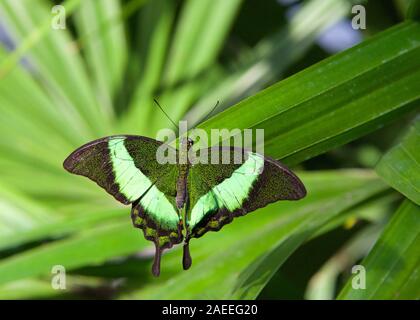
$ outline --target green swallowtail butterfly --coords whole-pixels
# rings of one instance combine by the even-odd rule
[[[297,200],[303,198],[306,193],[305,187],[296,175],[278,161],[241,148],[227,147],[214,147],[206,149],[201,153],[210,158],[216,154],[229,156],[230,162],[201,161],[193,164],[190,160],[171,163],[161,164],[156,157],[158,149],[163,143],[153,139],[141,136],[120,135],[107,137],[93,141],[75,150],[64,162],[64,168],[71,173],[88,177],[125,205],[132,204],[131,217],[134,226],[142,229],[146,239],[154,242],[156,249],[152,272],[157,277],[160,273],[160,262],[162,251],[184,241],[183,268],[188,269],[192,262],[189,250],[189,242],[191,238],[199,238],[209,231],[217,231],[237,217],[241,216],[279,200]],[[176,156],[177,161],[186,155],[192,146],[193,140],[184,137],[181,141],[181,147],[178,151],[166,145]]]

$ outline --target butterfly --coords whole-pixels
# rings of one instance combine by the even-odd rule
[[[90,142],[76,150],[68,156],[63,165],[66,170],[73,174],[85,176],[94,181],[120,202],[131,206],[131,217],[134,227],[142,229],[146,239],[155,242],[155,254],[152,270],[153,276],[159,276],[162,251],[183,242],[183,256],[182,263],[185,270],[189,269],[192,263],[188,242],[193,238],[199,238],[209,231],[217,231],[234,219],[279,200],[299,200],[306,195],[305,187],[298,177],[284,165],[278,161],[254,152],[240,148],[219,146],[203,149],[201,159],[210,160],[217,153],[221,159],[227,155],[230,161],[195,161],[189,154],[194,142],[189,138],[182,138],[179,151],[162,142],[143,136],[120,135],[106,137]],[[163,163],[157,159],[157,152],[163,145],[176,156],[176,161]],[[179,160],[186,157],[187,161]]]

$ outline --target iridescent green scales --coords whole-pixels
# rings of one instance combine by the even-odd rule
[[[133,202],[139,199],[142,206],[151,216],[154,220],[158,222],[163,228],[168,229],[176,228],[179,222],[178,212],[161,191],[135,166],[134,161],[124,145],[125,137],[109,140],[108,145],[111,157],[112,166],[116,182],[119,186],[119,192],[123,194],[129,201]]]
[[[252,189],[254,183],[262,171],[264,166],[264,158],[260,155],[253,153],[249,153],[248,159],[237,169],[232,173],[231,177],[225,179],[220,184],[216,185],[207,193],[200,198],[194,206],[192,210],[189,222],[191,229],[195,226],[209,213],[225,208],[231,212],[232,212],[241,207],[243,203],[247,198]]]

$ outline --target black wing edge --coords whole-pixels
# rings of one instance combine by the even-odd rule
[[[292,178],[292,183],[296,192],[294,193],[292,198],[286,199],[289,200],[299,200],[305,197],[307,193],[307,191],[303,183],[297,175],[293,172],[285,165],[279,161],[269,157],[265,156],[264,155],[264,160],[269,163],[272,164],[281,170]]]
[[[109,193],[118,201],[126,205],[127,205],[133,202],[128,200],[118,190],[113,188],[111,182],[107,181],[100,181],[91,177],[87,172],[79,172],[76,170],[77,164],[84,158],[83,154],[89,149],[95,146],[113,139],[120,138],[130,139],[137,140],[145,140],[159,144],[162,144],[162,142],[156,140],[148,137],[132,135],[114,135],[101,138],[87,143],[80,147],[74,151],[67,157],[63,163],[63,166],[65,170],[73,174],[82,176],[86,177],[94,182],[99,186],[105,189]],[[102,169],[105,170],[112,170],[107,163]],[[108,149],[103,149],[107,152],[103,154],[104,162],[108,154]]]
[[[146,140],[160,144],[163,142],[148,137],[135,135],[130,135],[120,134],[116,135],[108,136],[95,140],[89,142],[85,144],[78,148],[74,151],[64,160],[63,164],[63,168],[70,173],[74,173],[73,170],[78,160],[85,149],[89,148],[98,144],[105,142],[107,142],[112,139],[121,138],[132,139],[136,140],[139,139]]]
[[[209,149],[216,148],[220,148],[224,150],[234,151],[242,153],[255,153],[264,158],[264,162],[271,164],[279,169],[290,177],[292,178],[292,183],[296,192],[293,193],[292,197],[284,200],[299,200],[305,197],[307,193],[307,191],[303,183],[297,175],[293,172],[284,164],[278,160],[252,151],[252,150],[248,149],[235,147],[222,146],[220,147],[212,147]],[[272,201],[275,202],[277,201]]]

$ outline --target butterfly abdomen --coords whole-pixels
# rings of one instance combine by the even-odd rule
[[[177,206],[180,210],[184,205],[186,201],[187,191],[187,181],[189,168],[189,164],[180,164],[179,167],[179,174],[176,186],[177,191],[176,198],[176,202]]]

